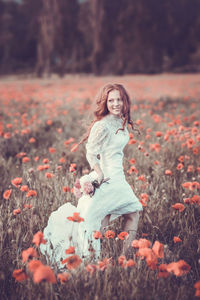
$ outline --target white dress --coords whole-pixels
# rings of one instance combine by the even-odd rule
[[[108,183],[104,183],[97,189],[92,197],[88,195],[83,195],[78,201],[78,206],[76,207],[67,202],[50,215],[47,226],[44,230],[44,237],[48,242],[40,246],[41,252],[46,255],[49,263],[57,263],[59,268],[63,265],[59,262],[66,257],[65,250],[71,246],[75,246],[76,254],[87,258],[91,253],[91,244],[98,258],[100,254],[100,241],[93,238],[93,233],[100,230],[101,222],[107,214],[111,214],[111,220],[121,215],[142,210],[142,206],[126,180],[123,169],[123,150],[129,139],[128,131],[126,125],[124,131],[120,130],[116,133],[117,129],[122,127],[122,118],[109,114],[99,121],[95,122],[91,130],[86,146],[86,156],[91,168],[97,163],[99,163],[105,178],[110,177]],[[84,218],[84,222],[78,223],[67,220],[67,216],[72,216],[74,212],[79,212],[81,217]],[[95,170],[89,174],[95,179],[97,176]]]

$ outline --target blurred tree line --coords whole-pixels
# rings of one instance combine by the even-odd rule
[[[37,76],[50,75],[53,71],[61,76],[67,73],[82,72],[98,74],[152,73],[165,72],[195,72],[200,71],[200,0],[78,0],[0,0],[0,73],[4,74],[20,72],[35,72]]]

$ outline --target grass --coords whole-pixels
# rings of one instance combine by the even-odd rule
[[[19,269],[25,266],[22,262],[22,251],[33,246],[32,240],[35,233],[43,230],[47,223],[49,214],[67,201],[77,206],[77,201],[72,192],[73,185],[76,177],[80,177],[89,167],[85,157],[85,148],[83,144],[76,152],[71,152],[72,145],[78,142],[84,132],[84,120],[88,118],[86,114],[91,108],[91,102],[87,95],[81,99],[74,96],[68,97],[66,90],[63,86],[63,98],[56,96],[53,90],[51,100],[45,95],[41,84],[37,91],[37,96],[30,98],[29,92],[23,94],[21,99],[17,93],[4,93],[1,100],[3,107],[1,116],[2,122],[0,142],[0,178],[1,182],[0,221],[0,290],[2,299],[184,299],[196,299],[194,284],[199,280],[200,226],[199,215],[200,209],[199,188],[185,188],[181,185],[186,182],[199,182],[200,174],[199,155],[200,145],[199,117],[200,107],[198,98],[172,98],[167,97],[154,101],[147,99],[137,100],[132,108],[132,116],[141,134],[133,133],[135,142],[128,144],[125,149],[124,168],[127,180],[140,200],[143,193],[148,195],[148,200],[140,217],[137,239],[146,237],[153,245],[156,240],[164,245],[164,257],[158,259],[158,264],[155,269],[151,269],[146,262],[134,253],[133,258],[136,263],[133,267],[123,268],[118,261],[123,241],[116,239],[108,240],[104,238],[102,242],[102,259],[112,257],[112,261],[102,270],[97,270],[92,274],[82,266],[72,271],[66,270],[71,275],[65,284],[61,284],[58,279],[54,285],[48,282],[35,283],[31,277],[25,281],[19,282],[12,277],[13,269]],[[184,259],[191,269],[182,276],[176,276],[172,271],[167,278],[158,277],[158,266],[163,263],[168,264]],[[37,196],[27,197],[27,193],[14,186],[10,181],[17,177],[22,177],[22,185],[27,185],[29,189],[37,192]],[[116,236],[121,232],[123,217],[111,224],[109,228],[115,232]],[[184,210],[180,212],[172,207],[176,203],[184,204]],[[8,200],[4,199],[4,192],[9,189],[13,190]],[[69,171],[71,163],[76,163],[76,173]],[[184,203],[185,198],[196,199],[196,203]],[[49,165],[49,169],[38,171],[40,165]],[[55,175],[52,179],[45,176],[46,171]],[[174,236],[180,237],[181,242],[177,243],[173,241]],[[49,147],[55,147],[56,153],[49,153]],[[21,209],[20,214],[14,215],[13,209]],[[39,259],[45,264],[45,259],[39,252]],[[63,186],[69,187],[71,191],[63,192]],[[24,208],[24,204],[31,204],[33,208]],[[24,156],[16,157],[20,152],[25,152]],[[23,157],[28,157],[29,161],[23,163]],[[165,174],[165,170],[171,170],[170,176]],[[130,163],[131,158],[135,158],[135,164]],[[182,158],[182,168],[177,168]],[[155,132],[161,132],[161,136],[157,137]],[[160,149],[154,147],[155,143],[160,145]],[[48,163],[44,163],[43,159],[48,159]],[[135,165],[136,171],[130,168]],[[34,138],[35,142],[31,142],[30,138]],[[64,157],[63,164],[59,161]],[[11,136],[6,137],[9,131]]]

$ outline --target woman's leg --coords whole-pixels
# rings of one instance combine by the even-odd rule
[[[123,255],[125,255],[128,259],[129,254],[133,252],[130,250],[133,250],[131,244],[134,239],[135,239],[138,227],[139,217],[139,211],[137,211],[132,213],[126,214],[124,216],[125,220],[124,221],[124,226],[123,230],[127,232],[128,232],[129,235],[127,239],[124,240],[123,249]]]
[[[103,220],[102,219],[100,231],[102,235],[104,234],[106,230],[105,229],[106,226],[108,226],[110,218],[110,213],[108,216],[107,214]]]

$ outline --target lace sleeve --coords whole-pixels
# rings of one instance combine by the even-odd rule
[[[87,144],[86,145],[86,157],[89,163],[91,168],[97,163],[99,163],[99,161],[97,157],[97,155],[102,153],[105,149],[105,148],[109,141],[109,131],[105,123],[100,121],[96,121],[91,129]]]

